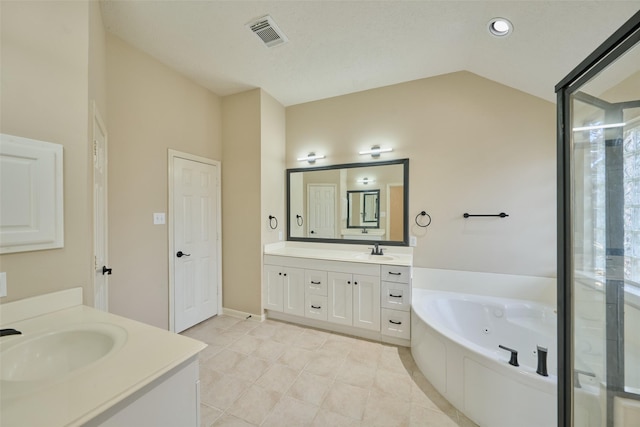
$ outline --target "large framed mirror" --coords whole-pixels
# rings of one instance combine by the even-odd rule
[[[287,211],[288,223],[287,240],[332,243],[356,243],[369,244],[373,241],[386,245],[408,246],[408,193],[409,159],[387,161],[345,164],[317,167],[287,169]]]

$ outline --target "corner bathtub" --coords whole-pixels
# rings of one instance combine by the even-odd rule
[[[435,388],[453,405],[481,427],[531,427],[552,426],[557,424],[556,329],[557,317],[552,307],[528,301],[413,288],[412,304],[411,352],[418,367]],[[537,344],[548,349],[548,378],[537,374]],[[519,368],[508,364],[510,353],[498,348],[499,344],[518,350]]]

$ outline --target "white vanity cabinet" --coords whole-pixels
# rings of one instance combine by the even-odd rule
[[[305,275],[305,270],[298,268],[286,267],[279,265],[264,265],[264,283],[263,300],[264,308],[283,312],[296,315],[303,316],[305,309],[305,287],[304,283]]]
[[[372,330],[379,331],[380,327],[380,278],[375,276],[332,272],[328,272],[328,321],[335,323],[354,326]]]
[[[380,339],[381,317],[381,264],[336,261],[288,256],[264,255],[263,306],[268,312],[269,317],[366,337],[370,339]]]

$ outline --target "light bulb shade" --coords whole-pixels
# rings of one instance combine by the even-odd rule
[[[358,179],[357,178],[357,182],[363,184],[367,184],[376,182],[376,180],[374,179],[370,179],[366,177]]]
[[[310,163],[316,163],[314,162],[318,159],[322,159],[326,157],[325,155],[317,154],[313,153],[315,152],[310,152],[306,157],[301,157],[296,159],[299,161],[307,161]]]
[[[360,151],[359,154],[361,155],[365,155],[369,154],[373,157],[379,157],[381,153],[390,152],[394,150],[391,148],[382,148],[379,146],[372,146],[370,150]]]

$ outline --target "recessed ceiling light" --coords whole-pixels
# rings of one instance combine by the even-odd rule
[[[495,36],[499,37],[503,37],[508,35],[513,31],[513,26],[510,21],[504,18],[494,18],[489,21],[488,28],[490,33]]]

